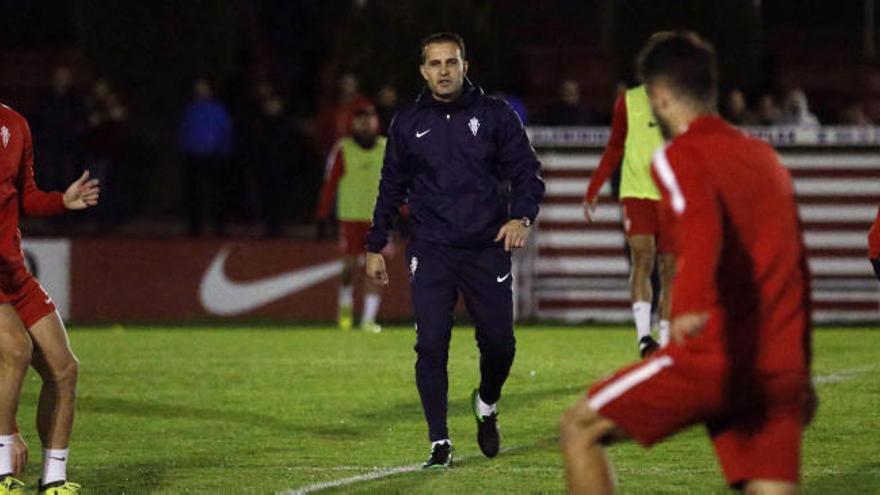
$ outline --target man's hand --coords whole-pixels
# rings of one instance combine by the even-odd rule
[[[686,337],[691,337],[699,335],[709,318],[709,315],[706,311],[701,313],[690,313],[684,314],[675,318],[672,323],[670,333],[673,341],[680,345],[684,343]]]
[[[592,200],[594,201],[588,202],[583,202],[583,213],[587,223],[592,223],[598,201],[598,196]]]
[[[24,474],[28,459],[28,447],[20,433],[15,433],[13,441],[12,450],[13,475],[20,477]]]
[[[515,219],[509,221],[502,226],[495,239],[495,242],[504,241],[504,247],[505,251],[510,251],[515,248],[523,248],[529,235],[529,228],[524,225],[522,220]]]
[[[366,255],[366,272],[368,277],[376,284],[382,286],[388,285],[389,281],[384,259],[382,254],[369,252]]]
[[[71,184],[63,195],[64,206],[70,210],[78,210],[97,205],[100,191],[97,178],[89,180],[89,172],[87,169],[81,177]]]

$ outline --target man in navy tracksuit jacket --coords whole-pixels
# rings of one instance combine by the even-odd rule
[[[398,112],[390,127],[378,198],[368,239],[367,273],[381,285],[388,282],[381,251],[386,242],[394,214],[404,202],[410,207],[412,240],[406,254],[411,274],[411,293],[417,332],[416,379],[432,443],[432,455],[423,467],[449,467],[452,447],[447,428],[447,360],[455,304],[460,292],[476,325],[476,337],[480,352],[480,383],[471,400],[478,427],[478,444],[488,458],[497,455],[500,443],[495,407],[515,356],[510,250],[524,246],[544,193],[539,162],[518,117],[504,101],[484,95],[481,89],[467,82],[463,40],[453,33],[437,33],[423,41],[421,71],[427,85],[414,104]]]

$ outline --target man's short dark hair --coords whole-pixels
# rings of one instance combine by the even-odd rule
[[[711,44],[692,32],[660,32],[652,35],[640,52],[637,59],[637,71],[640,79],[645,85],[658,78],[663,78],[682,95],[699,102],[715,105],[717,101],[718,72],[715,51]]]
[[[462,59],[466,61],[466,52],[464,40],[459,34],[452,32],[438,32],[429,35],[422,40],[421,45],[421,63],[425,63],[425,56],[426,48],[429,44],[438,43],[452,43],[457,45],[460,50]]]

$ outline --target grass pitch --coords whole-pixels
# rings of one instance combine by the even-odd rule
[[[326,328],[264,327],[71,328],[72,344],[82,363],[76,424],[71,453],[70,479],[83,483],[86,493],[277,493],[374,473],[381,469],[415,465],[427,458],[428,441],[414,381],[414,332],[408,328],[389,329],[377,336]],[[321,493],[563,493],[565,488],[555,430],[560,413],[580,396],[591,382],[633,360],[636,351],[633,333],[625,329],[595,328],[523,327],[518,330],[518,355],[499,406],[504,448],[510,449],[491,461],[480,456],[467,398],[478,379],[478,354],[471,329],[455,330],[450,355],[450,429],[458,462],[449,471],[407,472],[341,485]],[[814,373],[819,379],[820,410],[816,421],[806,434],[803,473],[806,494],[880,493],[880,330],[836,329],[816,332]],[[610,449],[622,494],[728,493],[703,429],[696,427],[649,451],[627,444]],[[32,372],[26,380],[18,421],[31,448],[31,462],[25,480],[33,490],[40,474],[41,457],[33,423],[40,379]]]

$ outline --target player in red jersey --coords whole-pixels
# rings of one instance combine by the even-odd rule
[[[26,269],[20,244],[19,215],[47,216],[60,214],[67,210],[83,209],[97,204],[99,190],[97,180],[90,180],[87,171],[63,193],[40,191],[34,181],[34,154],[30,131],[26,121],[21,115],[4,105],[0,105],[0,493],[16,493],[22,489],[22,483],[13,478],[13,446],[15,439],[15,417],[23,379],[30,364],[43,379],[37,414],[37,427],[43,449],[44,468],[39,492],[57,495],[79,493],[79,486],[66,480],[68,445],[74,414],[74,399],[79,363],[70,348],[66,331],[51,299],[37,281]]]
[[[811,340],[809,276],[791,177],[769,145],[740,133],[716,115],[717,71],[713,48],[692,33],[658,33],[649,40],[639,57],[640,76],[647,86],[653,112],[672,141],[655,155],[653,171],[663,196],[662,205],[673,230],[677,271],[673,283],[671,344],[649,358],[596,383],[585,397],[562,417],[561,430],[568,486],[572,493],[612,494],[613,476],[603,449],[609,442],[630,438],[647,447],[692,425],[705,424],[729,485],[756,494],[789,494],[798,493],[802,427],[811,420],[816,402],[810,378]]]
[[[878,207],[877,217],[868,234],[869,259],[873,267],[877,279],[880,280],[880,207]]]

